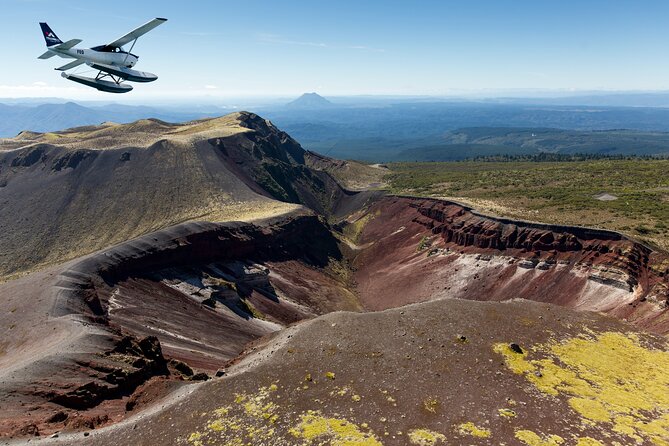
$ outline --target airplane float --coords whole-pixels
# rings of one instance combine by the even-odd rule
[[[48,59],[54,56],[76,60],[55,69],[62,72],[64,78],[105,92],[116,93],[125,93],[131,91],[134,87],[123,83],[124,81],[135,82],[151,82],[159,78],[154,74],[131,69],[136,65],[138,58],[132,51],[138,38],[165,22],[166,18],[156,18],[141,26],[108,44],[97,46],[87,49],[78,49],[74,47],[83,41],[79,39],[74,39],[62,42],[45,22],[39,22],[46,42],[47,51],[37,58],[42,59]],[[95,78],[65,73],[67,71],[84,64],[99,71]],[[123,46],[132,42],[129,51],[124,51]]]

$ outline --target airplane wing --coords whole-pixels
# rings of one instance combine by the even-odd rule
[[[85,63],[85,60],[82,59],[78,59],[65,65],[60,67],[54,69],[61,71],[65,71],[73,68]]]
[[[105,46],[109,47],[118,48],[130,42],[147,33],[153,29],[168,20],[164,18],[156,18],[152,20],[108,44]]]

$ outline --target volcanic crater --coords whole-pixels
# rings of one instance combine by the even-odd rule
[[[669,331],[669,258],[667,254],[611,231],[506,220],[484,215],[459,203],[344,188],[328,165],[340,168],[342,162],[304,151],[297,142],[257,115],[246,112],[178,125],[149,120],[126,125],[108,124],[47,134],[23,133],[3,144],[0,154],[0,200],[9,212],[0,218],[4,246],[0,266],[8,280],[0,286],[0,433],[10,444],[38,436],[53,444],[331,444],[336,445],[437,444],[669,444],[669,355],[665,336]]]

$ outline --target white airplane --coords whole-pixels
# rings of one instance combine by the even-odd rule
[[[155,74],[133,70],[139,57],[131,53],[138,38],[166,21],[166,18],[156,18],[110,43],[86,49],[75,49],[74,47],[83,41],[79,39],[73,39],[63,43],[45,22],[39,22],[46,42],[47,51],[37,58],[42,59],[48,59],[54,56],[76,60],[55,69],[63,72],[62,77],[81,84],[95,88],[101,91],[116,93],[123,93],[131,91],[133,86],[121,83],[125,81],[138,82],[152,82],[158,78]],[[66,73],[66,71],[83,64],[99,71],[95,78],[86,77],[79,75]],[[129,51],[124,51],[123,46],[131,42],[132,44]]]

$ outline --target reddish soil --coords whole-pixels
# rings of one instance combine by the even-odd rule
[[[522,298],[586,310],[602,311],[651,331],[664,334],[669,332],[669,277],[667,255],[656,251],[616,233],[583,228],[554,226],[510,221],[482,216],[463,206],[446,201],[395,197],[388,197],[378,201],[354,218],[371,217],[359,236],[358,245],[363,247],[353,263],[358,293],[363,305],[370,310],[379,310],[432,299],[453,297],[475,300],[500,300]]]

